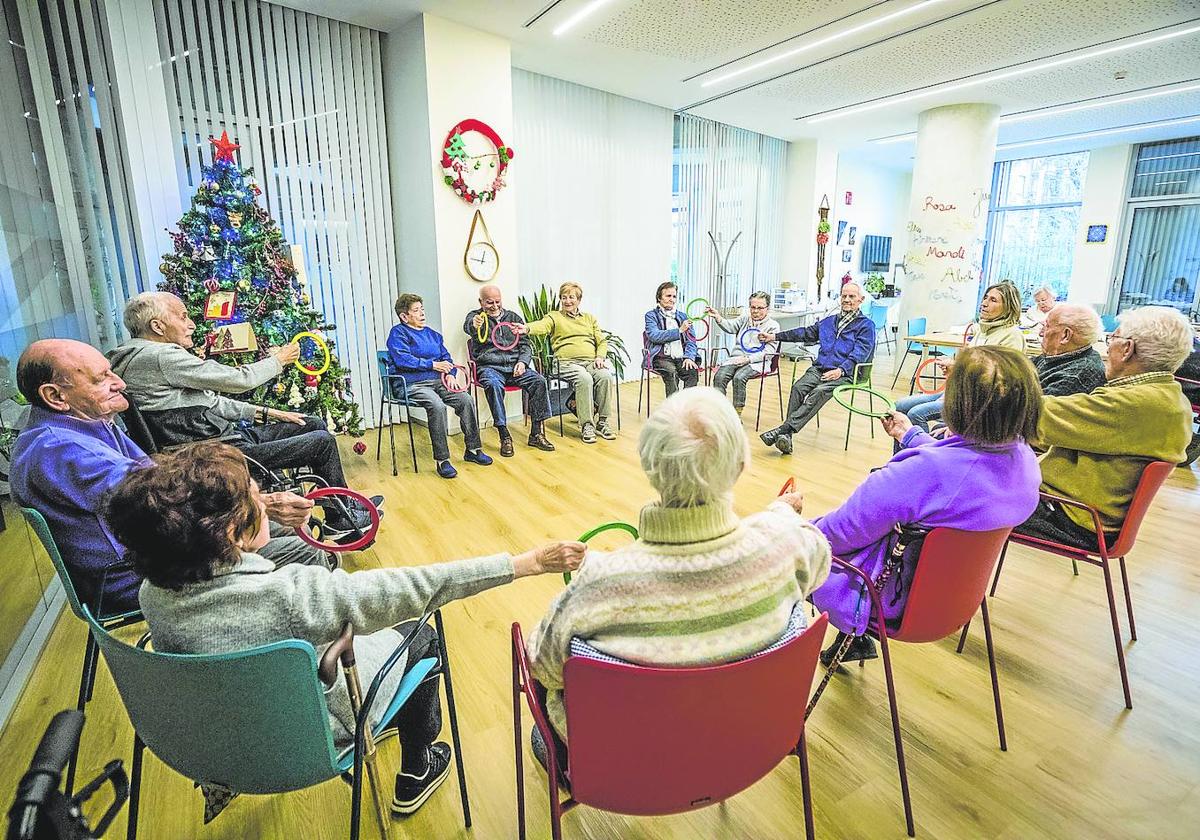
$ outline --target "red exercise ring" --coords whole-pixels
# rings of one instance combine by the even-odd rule
[[[464,379],[467,374],[466,368],[461,365],[456,364],[447,372],[442,374],[441,380],[446,389],[452,392],[457,393],[465,392],[468,388],[469,382],[465,382],[455,375],[455,371],[462,371],[464,374]]]
[[[929,365],[936,362],[939,357],[929,357],[919,365],[914,375],[914,379],[917,390],[922,394],[929,395],[940,394],[944,392],[946,385],[946,378],[942,379],[941,387],[934,390],[928,390],[923,387],[921,379],[922,371]]]
[[[321,487],[310,492],[303,497],[312,500],[333,496],[339,496],[356,502],[366,510],[372,522],[360,539],[346,544],[324,543],[316,539],[303,527],[295,529],[297,536],[307,544],[320,549],[333,552],[344,552],[355,551],[368,545],[376,538],[380,525],[380,515],[378,509],[364,496],[347,488],[339,487]]]
[[[503,351],[509,351],[515,349],[521,341],[521,332],[517,329],[518,325],[512,322],[498,322],[494,327],[491,334],[491,340],[496,349]],[[502,326],[510,329],[513,334],[513,340],[511,344],[502,345],[497,339],[498,332]]]

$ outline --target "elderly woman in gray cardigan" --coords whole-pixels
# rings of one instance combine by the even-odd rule
[[[336,639],[347,620],[356,628],[355,654],[364,683],[369,683],[415,623],[407,620],[443,605],[527,575],[575,570],[582,560],[586,546],[576,542],[553,543],[515,556],[505,553],[454,562],[348,573],[313,567],[275,567],[256,553],[268,537],[264,507],[241,454],[226,443],[200,443],[157,457],[155,466],[133,472],[110,494],[105,515],[115,536],[125,545],[138,572],[145,578],[138,596],[158,651],[177,653],[225,653],[293,638],[306,640],[320,650]],[[388,724],[397,729],[403,755],[391,809],[400,815],[414,812],[448,775],[451,747],[435,739],[442,725],[436,680],[423,684]],[[345,686],[339,680],[327,695],[335,741],[345,746],[353,740],[354,720]],[[426,625],[416,635],[404,662],[397,664],[382,687],[382,697],[390,697],[411,665],[436,649],[437,637]],[[373,707],[381,714],[386,702]]]

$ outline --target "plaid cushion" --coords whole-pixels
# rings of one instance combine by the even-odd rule
[[[744,657],[732,661],[742,661],[766,654],[776,650],[801,635],[807,626],[804,602],[798,602],[793,608],[788,623],[780,637],[768,647]],[[571,655],[592,660],[616,664],[637,665],[605,653],[590,645],[585,641],[576,637],[571,639],[569,650]]]

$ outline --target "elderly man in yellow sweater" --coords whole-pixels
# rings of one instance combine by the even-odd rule
[[[645,665],[696,666],[729,662],[758,652],[804,625],[803,601],[829,574],[831,551],[826,536],[800,515],[803,499],[799,493],[786,494],[762,511],[741,519],[733,509],[733,487],[749,459],[748,442],[738,417],[728,400],[712,387],[698,387],[674,393],[645,423],[638,441],[641,465],[660,499],[641,508],[638,541],[610,553],[590,552],[575,579],[558,596],[527,641],[533,677],[548,690],[547,708],[553,729],[565,741],[567,733],[562,697],[563,670],[572,638],[579,638],[606,655]]]
[[[1191,408],[1173,374],[1189,353],[1192,341],[1189,321],[1176,309],[1153,306],[1129,311],[1120,317],[1118,329],[1110,336],[1105,368],[1107,382],[1090,393],[1044,397],[1035,448],[1047,450],[1041,460],[1042,491],[1079,500],[1098,509],[1107,540],[1111,542],[1119,531],[1144,467],[1151,461],[1181,462],[1191,436]],[[1042,500],[1030,519],[1016,529],[1020,533],[1094,550],[1097,546],[1093,520],[1085,511]]]
[[[559,289],[560,309],[525,325],[527,334],[535,336],[549,336],[552,351],[559,362],[559,372],[573,387],[582,441],[595,444],[597,436],[612,441],[618,436],[608,421],[614,377],[609,367],[607,341],[594,316],[580,311],[583,289],[575,282],[565,282]]]

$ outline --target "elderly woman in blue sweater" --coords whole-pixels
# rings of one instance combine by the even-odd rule
[[[455,366],[441,334],[427,325],[422,297],[406,292],[397,299],[395,309],[400,321],[390,332],[387,345],[393,371],[405,377],[410,402],[426,410],[428,430],[439,477],[453,479],[458,473],[451,463],[447,435],[447,408],[453,409],[458,416],[465,441],[464,461],[486,466],[492,463],[492,458],[483,451],[473,398],[466,391],[453,391],[444,384],[442,376],[453,371]]]

